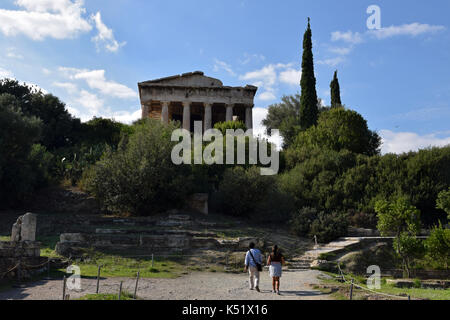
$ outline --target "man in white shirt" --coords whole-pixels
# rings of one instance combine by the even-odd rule
[[[246,254],[245,261],[245,266],[244,271],[249,273],[249,282],[250,290],[256,289],[256,291],[260,292],[259,285],[259,279],[260,273],[258,269],[258,263],[261,267],[262,263],[262,259],[260,250],[255,249],[255,245],[252,241],[249,246],[249,250]]]

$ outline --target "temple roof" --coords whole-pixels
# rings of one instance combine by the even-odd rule
[[[185,73],[180,75],[176,75],[148,81],[142,82],[137,85],[142,86],[169,86],[192,87],[221,87],[226,88],[220,80],[215,78],[205,76],[203,72],[199,71],[195,71],[193,72]],[[248,89],[257,89],[257,87],[247,85],[245,88]]]

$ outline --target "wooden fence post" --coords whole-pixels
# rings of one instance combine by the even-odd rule
[[[118,300],[121,300],[122,286],[123,282],[121,280],[120,284],[118,298]]]
[[[96,293],[97,295],[99,292],[99,285],[100,277],[101,269],[101,265],[99,265],[98,268],[97,280]]]
[[[140,275],[140,271],[138,271],[136,279],[136,282],[134,294],[134,299],[136,300],[137,295],[138,285]]]
[[[66,282],[67,280],[65,275],[63,278],[63,291],[62,300],[65,300],[66,296],[65,291],[66,293]]]

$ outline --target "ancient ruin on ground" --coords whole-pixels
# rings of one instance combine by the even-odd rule
[[[192,131],[194,127],[194,121],[202,121],[204,130],[212,129],[215,123],[220,122],[237,120],[243,121],[248,129],[253,129],[253,119],[252,110],[254,106],[253,100],[258,88],[254,86],[248,85],[244,87],[236,87],[224,86],[220,80],[205,76],[203,72],[197,71],[195,72],[142,82],[138,84],[142,110],[142,118],[148,118],[159,119],[165,123],[167,123],[172,120],[181,122],[184,129]]]

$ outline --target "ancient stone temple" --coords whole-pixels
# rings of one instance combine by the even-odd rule
[[[193,131],[194,125],[194,121],[202,121],[204,130],[213,128],[215,123],[219,122],[237,120],[243,121],[249,130],[253,128],[252,109],[254,105],[253,101],[258,87],[248,85],[241,87],[234,87],[224,86],[220,80],[205,76],[203,72],[198,71],[194,72],[138,83],[142,111],[142,118],[148,117],[160,120],[167,124],[170,120],[179,121],[184,129]]]

